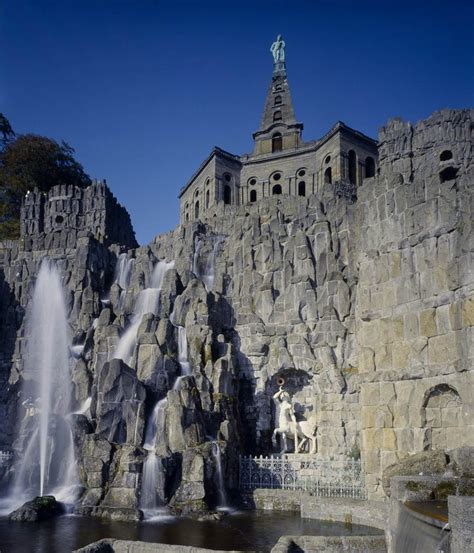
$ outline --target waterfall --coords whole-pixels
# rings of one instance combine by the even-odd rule
[[[122,308],[125,295],[130,285],[131,277],[133,268],[136,259],[132,258],[127,259],[127,253],[123,253],[119,255],[119,256],[115,271],[114,282],[118,284],[121,289],[119,301],[119,307]]]
[[[213,289],[215,274],[215,261],[218,253],[219,247],[226,238],[223,236],[217,236],[212,238],[212,242],[213,246],[211,255],[208,257],[203,271],[200,270],[199,257],[202,246],[202,239],[198,238],[196,239],[194,251],[192,271],[198,278],[202,280],[208,292]]]
[[[194,247],[194,251],[192,267],[191,269],[194,274],[199,278],[201,278],[200,276],[199,263],[199,256],[202,245],[202,241],[200,237],[199,237],[195,240]]]
[[[22,423],[20,439],[23,439],[23,449],[15,479],[13,494],[20,497],[51,494],[64,501],[73,501],[78,481],[78,474],[74,450],[73,438],[68,416],[71,411],[72,380],[70,372],[70,341],[64,294],[59,274],[53,263],[46,259],[42,263],[38,274],[30,307],[26,321],[27,348],[25,362],[23,394],[26,399],[23,403],[26,413]]]
[[[190,364],[188,360],[188,345],[187,341],[186,330],[184,326],[177,326],[178,330],[178,359],[181,369],[181,376],[191,375],[191,369]]]
[[[213,245],[212,254],[206,265],[206,269],[203,278],[207,291],[211,291],[213,289],[215,274],[215,262],[220,244],[224,241],[225,237],[221,236],[217,236],[215,240]]]
[[[174,267],[174,262],[157,261],[152,273],[149,287],[140,292],[136,300],[130,325],[120,339],[113,354],[113,358],[122,359],[125,363],[130,364],[133,351],[136,341],[137,334],[143,315],[150,313],[156,314],[159,306],[159,299],[164,277],[167,271]]]
[[[212,454],[214,458],[216,467],[216,482],[219,499],[218,510],[227,510],[228,508],[227,496],[225,486],[223,473],[222,466],[222,459],[219,444],[217,441],[212,441]]]
[[[165,412],[167,400],[166,398],[157,402],[151,414],[146,426],[144,449],[148,451],[143,467],[142,480],[140,498],[140,508],[148,515],[152,515],[160,512],[160,507],[163,507],[164,502],[158,494],[158,490],[163,491],[165,480],[165,476],[161,460],[156,454],[156,445],[158,437],[164,432],[165,418]]]
[[[129,286],[133,267],[135,261],[134,258],[127,259],[127,253],[123,253],[119,255],[119,256],[115,271],[114,281],[120,286],[122,290],[127,290]]]
[[[80,408],[72,414],[84,415],[83,414],[89,413],[88,412],[89,410],[92,402],[92,398],[90,395],[82,404]]]

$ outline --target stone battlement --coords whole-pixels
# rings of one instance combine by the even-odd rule
[[[71,185],[60,185],[53,187],[49,192],[44,193],[36,189],[27,193],[24,199],[21,211],[21,236],[24,250],[39,250],[62,247],[74,248],[78,238],[85,233],[94,236],[98,241],[107,245],[114,243],[134,248],[137,244],[129,215],[125,208],[119,204],[104,181],[94,180],[90,186],[83,188]]]
[[[429,117],[413,125],[398,118],[391,119],[386,126],[381,128],[379,135],[379,167],[381,172],[399,172],[403,177],[405,182],[412,182],[417,179],[438,178],[443,182],[454,179],[457,175],[465,172],[470,161],[471,151],[471,122],[474,110],[456,110],[446,109],[434,113]]]

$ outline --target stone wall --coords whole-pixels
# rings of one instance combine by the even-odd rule
[[[356,316],[356,330],[361,388],[360,402],[363,456],[368,474],[369,492],[379,494],[380,470],[409,454],[432,448],[448,449],[474,443],[474,393],[473,364],[474,324],[473,205],[472,185],[474,176],[471,153],[471,111],[443,111],[414,126],[395,120],[380,132],[380,176],[365,182],[358,192],[356,231],[358,235],[358,278]],[[446,167],[453,167],[452,178],[444,180]]]

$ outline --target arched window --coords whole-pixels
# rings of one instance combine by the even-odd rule
[[[352,184],[357,184],[357,158],[356,153],[352,150],[351,149],[348,153],[348,162],[349,182]]]
[[[366,178],[370,178],[375,176],[375,162],[373,158],[369,156],[369,157],[366,158],[365,163],[365,176]]]
[[[185,220],[188,221],[189,221],[189,213],[186,213]]]
[[[230,205],[231,203],[231,188],[229,185],[225,185],[224,188],[224,204]]]
[[[254,203],[257,199],[257,191],[254,189],[250,191],[250,202]]]
[[[298,184],[298,195],[301,196],[305,196],[306,194],[306,188],[305,181],[300,181]]]
[[[331,184],[332,182],[332,171],[331,167],[329,167],[325,170],[324,175],[324,182],[327,183]]]
[[[282,86],[281,84],[277,84],[276,86],[275,84],[274,91],[277,92],[282,91]]]
[[[198,197],[199,193],[199,189],[198,187],[195,191],[195,197]]]
[[[440,161],[446,161],[452,159],[453,157],[452,151],[448,150],[444,150],[440,155]]]
[[[210,192],[208,189],[206,192],[206,209],[208,209],[210,204]]]
[[[195,206],[195,219],[198,219],[199,217],[199,201],[196,201]]]
[[[278,185],[274,185],[272,189],[272,195],[281,195],[282,193],[282,189],[281,185],[277,184]]]
[[[274,104],[275,106],[283,104],[282,103],[282,99],[281,95],[276,95],[274,99]]]
[[[281,133],[274,133],[272,137],[272,152],[277,152],[282,151],[282,137]]]
[[[282,112],[279,110],[278,110],[274,112],[273,116],[273,120],[274,122],[281,121],[282,119]]]
[[[441,183],[453,180],[456,178],[457,174],[457,169],[453,167],[447,167],[439,173]]]

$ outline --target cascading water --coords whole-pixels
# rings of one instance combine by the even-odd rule
[[[68,416],[71,411],[72,380],[70,372],[70,343],[63,290],[59,274],[55,266],[48,260],[44,260],[38,274],[31,304],[26,323],[27,349],[25,361],[23,394],[26,399],[23,403],[27,413],[21,424],[21,433],[20,440],[23,440],[23,449],[14,484],[13,494],[18,497],[31,497],[35,495],[54,494],[57,499],[67,502],[73,501],[78,481],[78,475],[72,434]]]
[[[191,369],[190,364],[188,360],[188,354],[187,352],[188,346],[185,326],[177,326],[178,330],[178,359],[181,369],[181,376],[186,376],[191,374]]]
[[[174,267],[174,262],[158,261],[155,266],[152,273],[149,287],[140,292],[135,303],[131,324],[122,336],[116,348],[112,358],[121,359],[126,363],[130,364],[131,359],[136,340],[137,334],[143,315],[150,313],[156,314],[159,306],[159,299],[164,277],[167,271]]]
[[[222,458],[220,449],[218,441],[212,441],[212,455],[213,455],[216,467],[216,482],[219,500],[218,509],[223,510],[228,509],[228,504],[226,491],[225,487],[224,480],[222,465]]]
[[[211,291],[213,289],[215,274],[215,263],[219,248],[225,238],[224,236],[217,236],[212,239],[213,246],[211,255],[207,259],[204,270],[201,270],[199,262],[199,258],[203,243],[200,237],[196,239],[194,251],[192,272],[203,281],[207,291]]]
[[[121,290],[120,294],[119,307],[122,307],[125,294],[128,289],[130,285],[131,277],[135,260],[134,258],[127,258],[127,253],[123,253],[119,255],[119,256],[115,271],[114,282],[120,286]]]
[[[160,459],[156,454],[156,446],[158,437],[164,432],[165,414],[167,399],[161,399],[155,406],[148,421],[146,429],[144,447],[148,452],[143,467],[142,481],[140,499],[140,507],[148,517],[160,513],[164,504],[163,500],[159,496],[158,490],[163,490],[165,477],[162,464]]]
[[[134,258],[127,259],[127,253],[119,254],[118,262],[116,266],[114,281],[124,290],[128,289],[130,282],[131,275],[134,263]]]
[[[192,265],[191,269],[194,274],[199,278],[201,278],[200,276],[199,263],[199,256],[202,245],[202,241],[200,237],[196,238],[196,239],[194,243],[194,252]]]

